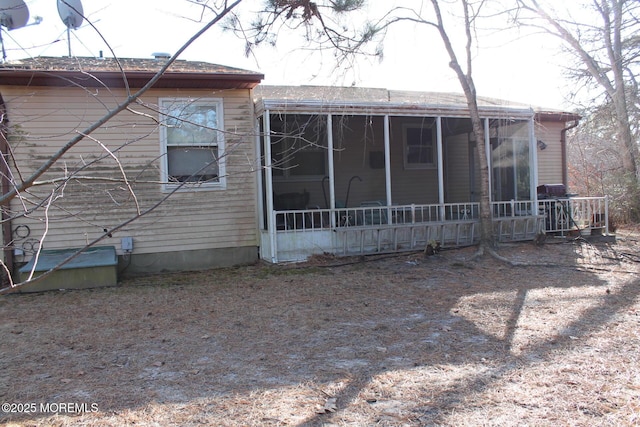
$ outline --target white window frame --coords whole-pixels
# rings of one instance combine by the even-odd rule
[[[403,148],[403,156],[404,168],[409,170],[420,169],[435,169],[437,166],[437,147],[436,149],[437,142],[436,127],[432,125],[423,125],[412,123],[406,123],[402,125]],[[431,148],[432,152],[431,156],[432,160],[431,162],[414,163],[408,163],[408,156],[409,152],[408,145],[408,139],[407,135],[409,129],[420,129],[425,132],[430,132],[432,136],[431,141]]]
[[[164,97],[159,99],[160,121],[161,125],[159,134],[161,151],[161,180],[164,191],[205,190],[221,190],[226,189],[226,167],[225,152],[224,119],[223,98]],[[197,147],[217,147],[218,161],[218,180],[215,182],[169,182],[168,147],[179,145],[177,144],[170,144],[167,138],[166,113],[168,104],[180,104],[213,107],[216,111],[216,125],[215,140],[208,144],[199,143],[192,146]]]

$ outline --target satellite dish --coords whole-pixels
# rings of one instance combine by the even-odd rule
[[[22,0],[0,0],[0,25],[8,30],[24,27],[27,23],[29,18],[29,11],[24,1]]]
[[[6,61],[6,53],[4,43],[2,37],[2,26],[8,30],[11,30],[25,26],[29,18],[29,11],[23,0],[0,0],[0,44],[2,47],[2,61]]]
[[[84,14],[81,2],[81,0],[57,0],[57,7],[60,18],[67,28],[67,36],[69,57],[72,57],[71,52],[70,29],[78,29],[81,25],[84,18],[83,14]]]
[[[68,29],[78,29],[81,25],[84,18],[84,14],[81,2],[80,0],[57,0],[57,7],[59,15],[62,21]]]

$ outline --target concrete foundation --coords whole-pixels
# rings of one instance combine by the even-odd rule
[[[252,264],[259,260],[257,245],[248,247],[198,250],[148,254],[116,255],[115,247],[97,247],[89,249],[43,279],[21,287],[18,292],[37,292],[64,289],[82,289],[111,286],[116,286],[119,278],[167,272],[193,271]],[[73,250],[43,250],[40,255],[34,276],[38,276],[54,267],[74,253]],[[33,260],[19,269],[19,281],[26,280],[33,268]]]
[[[258,246],[248,246],[250,247],[229,248],[198,250],[144,254],[119,255],[119,269],[121,277],[168,272],[193,271],[251,264],[258,260]]]

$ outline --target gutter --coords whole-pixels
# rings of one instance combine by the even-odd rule
[[[265,111],[307,114],[364,115],[373,115],[430,116],[455,117],[466,116],[469,110],[467,106],[446,104],[406,103],[394,103],[370,101],[365,102],[351,101],[302,100],[259,98],[255,101],[256,113],[261,115]],[[530,109],[494,106],[478,106],[482,118],[529,119],[534,112]]]
[[[0,161],[0,190],[2,194],[6,194],[12,186],[9,178],[10,173],[8,163],[9,155],[8,130],[8,119],[6,105],[0,93],[0,155],[2,155],[2,161]],[[14,270],[14,259],[12,246],[13,242],[11,216],[8,214],[9,206],[0,206],[2,225],[2,236],[4,251],[4,261],[10,275],[12,275]]]
[[[0,77],[4,85],[23,86],[38,86],[71,87],[75,86],[107,88],[126,88],[124,77],[129,87],[134,88],[142,87],[155,76],[156,72],[146,71],[133,71],[127,70],[123,73],[112,71],[95,71],[87,73],[71,70],[36,70],[8,69],[0,67]],[[167,72],[154,84],[152,88],[186,88],[237,89],[254,89],[265,76],[261,74],[237,73],[176,72]]]

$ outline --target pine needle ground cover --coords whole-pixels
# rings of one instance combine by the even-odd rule
[[[529,244],[502,245],[499,254],[530,266],[510,267],[490,257],[470,261],[475,249],[447,250],[426,258],[423,253],[353,259],[317,257],[304,264],[273,266],[261,264],[239,268],[180,274],[168,274],[128,280],[113,288],[9,296],[0,298],[0,378],[1,424],[21,426],[185,426],[206,425],[229,426],[405,426],[640,425],[640,231],[623,230],[614,244],[548,239],[542,248]]]

